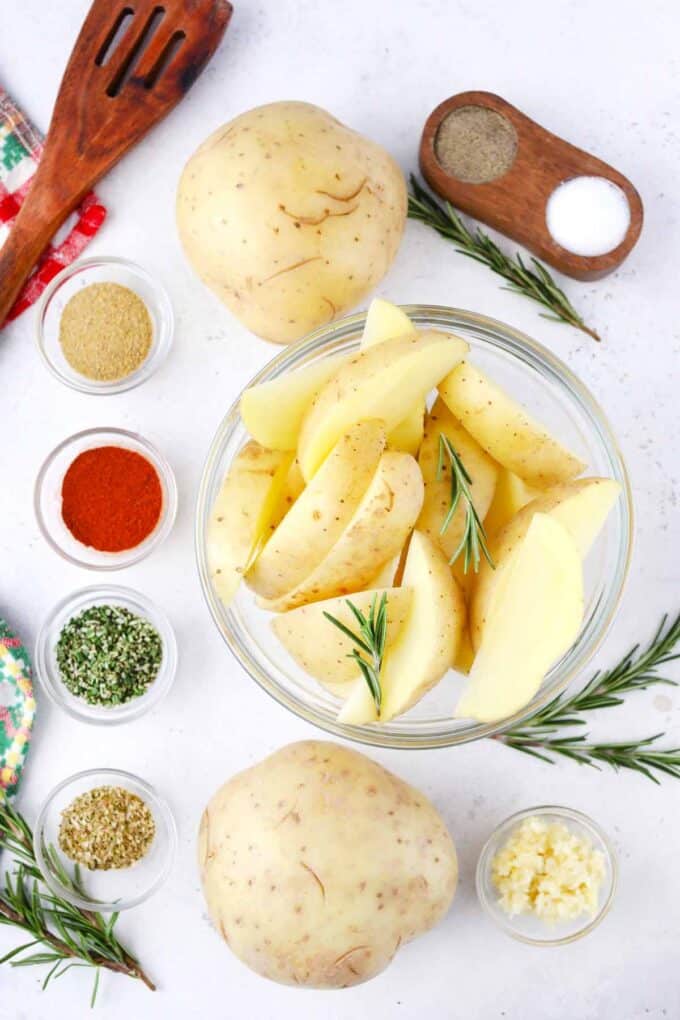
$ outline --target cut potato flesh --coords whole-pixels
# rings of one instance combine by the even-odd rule
[[[408,316],[399,306],[380,298],[376,298],[371,301],[368,309],[360,348],[365,349],[396,337],[414,335],[416,330]]]
[[[452,557],[459,546],[464,532],[466,516],[464,501],[460,501],[458,508],[445,531],[441,531],[451,505],[451,465],[448,459],[444,459],[441,476],[437,478],[439,457],[440,435],[444,435],[451,443],[471,479],[470,491],[478,515],[483,521],[493,497],[498,469],[494,461],[461,425],[439,398],[426,418],[425,433],[419,456],[419,460],[425,484],[425,498],[417,527],[440,546],[448,559]]]
[[[407,315],[398,306],[377,297],[371,303],[368,310],[361,345],[362,350],[401,336],[416,336],[416,330]],[[388,448],[409,453],[416,457],[423,438],[423,424],[425,409],[425,400],[419,400],[412,410],[388,435]]]
[[[533,499],[541,495],[540,491],[529,486],[520,478],[506,468],[500,467],[498,472],[494,494],[491,504],[483,521],[486,534],[489,539],[496,534],[528,503]]]
[[[247,578],[249,586],[264,598],[275,599],[294,588],[304,580],[324,558],[343,532],[361,501],[375,473],[385,446],[385,432],[382,422],[374,420],[357,423],[340,439],[320,469],[289,510],[270,538]]]
[[[296,458],[291,464],[286,476],[282,489],[279,501],[272,516],[269,527],[271,533],[275,530],[304,490],[306,485]]]
[[[467,675],[469,673],[473,663],[475,655],[469,635],[469,628],[466,626],[463,631],[459,645],[453,663],[453,668],[457,671]]]
[[[401,554],[397,554],[384,563],[370,582],[369,588],[376,589],[392,587],[395,583],[396,578],[400,562]]]
[[[586,557],[620,493],[620,485],[613,480],[602,478],[586,478],[554,487],[529,503],[519,511],[497,535],[491,538],[489,545],[496,569],[491,568],[486,561],[482,561],[474,586],[470,606],[470,631],[473,647],[479,649],[487,622],[493,612],[500,581],[511,559],[513,552],[525,536],[536,513],[548,514],[562,524],[573,538],[582,558]]]
[[[465,355],[469,346],[458,337],[434,331],[390,340],[354,355],[320,390],[304,418],[299,436],[298,455],[304,478],[310,480],[340,436],[358,421],[373,418],[383,419],[388,434],[403,418],[405,409],[414,407]]]
[[[578,636],[583,617],[583,576],[581,556],[575,540],[563,524],[549,515],[538,513],[533,516],[528,530],[500,583],[492,614],[488,621],[464,691],[455,712],[456,718],[470,718],[486,724],[507,718],[527,705],[538,690],[547,672],[572,645]]]
[[[346,356],[333,356],[311,364],[294,372],[285,374],[275,379],[246,389],[242,395],[240,403],[241,416],[248,431],[262,445],[271,449],[286,450],[296,450],[300,428],[303,418],[316,394],[347,360]]]
[[[585,464],[560,444],[514,400],[473,366],[466,362],[456,368],[438,385],[439,393],[446,404],[467,430],[495,460],[529,484],[540,489],[571,480],[584,470]]]
[[[258,604],[264,609],[281,612],[312,602],[365,589],[384,561],[396,555],[403,546],[420,512],[423,496],[422,476],[415,460],[407,454],[388,451],[382,455],[376,472],[364,496],[344,531],[325,557],[299,585],[277,599],[258,599]]]
[[[417,531],[412,536],[406,561],[403,582],[413,593],[410,611],[404,625],[395,642],[387,648],[381,672],[382,702],[379,721],[385,722],[401,714],[417,702],[440,680],[454,661],[465,623],[466,612],[463,598],[440,549],[423,534]],[[339,716],[340,721],[358,724],[377,721],[376,705],[371,697],[367,699],[361,688],[368,690],[365,680],[359,680]]]
[[[223,483],[212,510],[206,536],[208,568],[217,594],[225,605],[229,605],[245,572],[251,564],[268,532],[271,517],[279,502],[294,454],[265,449],[255,442],[249,442],[239,453]]]
[[[357,622],[344,596],[303,606],[275,617],[272,621],[272,628],[279,639],[300,666],[333,693],[340,697],[347,697],[350,685],[362,675],[351,654],[357,646],[325,617],[326,612],[356,633]],[[412,594],[410,588],[388,588],[358,592],[351,596],[351,603],[367,617],[374,597],[379,602],[384,593],[387,598],[387,623],[386,646],[391,646],[403,626],[411,604]]]

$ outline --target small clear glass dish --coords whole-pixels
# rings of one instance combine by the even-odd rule
[[[158,704],[169,691],[175,677],[177,662],[177,645],[172,627],[166,615],[147,597],[127,588],[116,586],[94,586],[77,591],[61,601],[53,608],[40,629],[36,643],[35,656],[35,669],[39,680],[51,700],[73,718],[93,725],[117,725],[139,718]],[[145,693],[123,704],[107,706],[95,705],[73,694],[63,682],[56,657],[56,649],[60,634],[68,621],[94,605],[120,606],[148,620],[159,634],[162,644],[162,658],[158,674]]]
[[[126,567],[143,559],[166,538],[173,525],[177,508],[177,488],[173,472],[167,461],[146,439],[134,433],[115,428],[94,428],[77,433],[60,443],[49,455],[40,469],[35,484],[34,503],[37,520],[42,533],[53,549],[70,562],[94,570],[113,570]],[[132,548],[116,552],[103,552],[79,542],[66,527],[61,512],[62,484],[65,473],[78,455],[87,450],[103,446],[116,446],[135,451],[147,459],[155,468],[161,483],[163,500],[160,517],[155,527],[145,540]]]
[[[154,373],[166,357],[171,345],[174,327],[174,316],[169,297],[164,287],[142,267],[122,258],[102,256],[76,261],[57,275],[45,289],[37,308],[36,337],[39,351],[52,374],[67,386],[88,394],[111,394],[124,392],[141,384]],[[135,292],[147,307],[152,322],[152,337],[150,349],[144,361],[135,371],[119,379],[106,381],[93,380],[76,371],[69,363],[64,355],[59,338],[61,315],[70,298],[81,289],[94,283],[114,283],[122,285]]]
[[[509,817],[495,829],[481,851],[476,870],[476,886],[479,899],[484,910],[500,928],[513,938],[528,944],[540,946],[557,946],[572,942],[591,932],[603,919],[611,907],[617,883],[617,863],[614,849],[607,835],[591,818],[576,810],[558,806],[537,806],[517,813]],[[492,878],[492,864],[495,857],[517,827],[529,817],[537,817],[548,823],[561,822],[573,833],[588,840],[604,857],[605,870],[599,893],[597,911],[593,914],[584,914],[576,918],[552,925],[530,914],[509,915],[500,906],[498,893]]]
[[[510,326],[473,312],[439,306],[403,306],[417,328],[449,331],[469,342],[473,363],[524,404],[558,439],[588,463],[587,475],[610,477],[619,482],[622,492],[585,563],[585,609],[582,627],[574,645],[550,670],[538,692],[526,706],[507,719],[493,724],[453,718],[455,704],[464,679],[453,671],[403,716],[384,724],[354,725],[337,722],[340,702],[295,663],[270,628],[271,615],[260,609],[248,588],[243,584],[228,609],[221,602],[208,570],[207,536],[211,510],[225,475],[248,437],[236,400],[221,423],[208,452],[197,500],[195,542],[199,574],[207,604],[219,631],[230,650],[256,683],[300,718],[342,738],[374,746],[419,749],[456,745],[490,736],[515,725],[544,706],[582,673],[604,638],[616,612],[629,566],[633,537],[633,506],[627,471],[611,427],[592,394],[562,361],[541,345]],[[367,315],[359,313],[325,326],[280,352],[248,385],[263,383],[331,357],[357,351]]]
[[[34,832],[34,851],[40,869],[48,885],[56,895],[83,909],[106,913],[128,909],[144,902],[155,893],[168,876],[175,857],[177,842],[176,825],[169,805],[148,783],[130,773],[114,769],[93,769],[76,774],[58,784],[48,796],[39,813]],[[140,797],[152,812],[155,824],[155,837],[145,856],[135,864],[127,868],[91,871],[81,867],[79,871],[80,885],[76,887],[63,879],[74,875],[74,863],[59,849],[59,831],[62,813],[80,795],[100,786],[121,787]]]

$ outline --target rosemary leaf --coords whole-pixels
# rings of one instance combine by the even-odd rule
[[[518,252],[513,257],[504,253],[492,239],[478,228],[472,233],[456,211],[448,202],[441,204],[411,175],[410,179],[411,187],[408,204],[408,216],[425,224],[456,245],[457,252],[483,264],[507,281],[506,289],[535,301],[548,310],[549,314],[543,313],[543,317],[571,325],[599,341],[600,337],[596,331],[587,325],[548,271],[536,258],[531,257],[529,266]]]
[[[494,570],[495,565],[488,549],[485,529],[475,507],[470,489],[472,481],[460,458],[448,438],[440,432],[439,443],[439,451],[436,478],[440,481],[447,459],[451,469],[451,487],[450,506],[440,530],[441,535],[447,530],[462,498],[465,511],[464,530],[460,541],[449,561],[451,565],[457,560],[460,554],[464,554],[463,568],[466,574],[471,562],[474,573],[478,573],[482,554]]]
[[[356,648],[348,654],[356,663],[368,687],[379,714],[382,702],[382,692],[380,677],[385,648],[387,628],[387,594],[383,593],[378,603],[376,592],[372,599],[368,616],[364,615],[349,599],[344,600],[359,625],[359,633],[357,634],[330,613],[324,611],[323,615],[369,657],[367,661]]]

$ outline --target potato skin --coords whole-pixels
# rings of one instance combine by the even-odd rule
[[[344,126],[326,111],[304,102],[278,102],[250,110],[215,131],[190,158],[179,181],[176,211],[179,235],[186,254],[196,273],[251,331],[277,343],[289,343],[339,316],[358,303],[384,277],[398,249],[406,218],[407,195],[404,177],[395,161],[383,148]]]
[[[288,745],[230,780],[213,796],[203,816],[199,836],[199,861],[205,898],[214,924],[237,957],[260,975],[282,983],[321,988],[347,987],[369,979],[384,969],[402,944],[434,926],[448,910],[458,881],[455,846],[438,812],[422,794],[360,753],[329,742],[307,741]]]

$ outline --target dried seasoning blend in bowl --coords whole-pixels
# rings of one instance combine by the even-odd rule
[[[72,694],[94,705],[114,707],[128,702],[145,694],[158,675],[163,656],[162,641],[157,631],[148,620],[131,612],[126,607],[111,605],[96,605],[90,607],[68,621],[61,632],[56,647],[56,658],[62,682]]]
[[[137,795],[122,787],[100,786],[80,795],[62,812],[58,837],[59,847],[71,860],[91,870],[110,870],[130,867],[142,859],[148,852],[154,840],[156,829],[153,815],[147,804]]]
[[[161,516],[163,496],[160,480],[155,467],[142,455],[130,449],[114,446],[104,446],[85,451],[77,456],[65,473],[62,484],[62,519],[74,538],[83,544],[103,552],[118,552],[133,548],[145,540],[155,528]]]
[[[132,290],[118,283],[92,283],[74,294],[67,303],[60,318],[59,339],[64,356],[74,370],[89,379],[101,382],[115,381],[129,376],[143,364],[150,351],[153,335],[152,321],[144,301]]]

